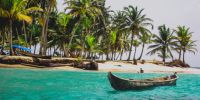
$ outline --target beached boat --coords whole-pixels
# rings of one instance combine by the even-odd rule
[[[179,78],[177,77],[172,78],[168,77],[155,78],[149,79],[136,80],[132,79],[126,79],[120,78],[114,75],[110,72],[108,74],[108,78],[112,87],[116,90],[136,90],[150,88],[158,86],[165,86],[176,85],[176,80]]]

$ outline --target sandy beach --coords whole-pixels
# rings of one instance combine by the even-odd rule
[[[103,72],[110,72],[108,71],[115,72],[121,72],[134,73],[138,73],[141,67],[143,69],[145,73],[171,73],[175,72],[187,74],[200,74],[200,69],[192,68],[186,68],[174,67],[170,67],[149,63],[134,65],[130,63],[121,62],[116,62],[110,61],[103,63],[98,63],[98,71]],[[85,71],[82,69],[76,68],[66,64],[63,64],[58,66],[48,67],[38,66],[23,64],[0,64],[0,67],[3,68],[20,68],[37,69],[41,69],[56,70],[60,70],[77,71]]]

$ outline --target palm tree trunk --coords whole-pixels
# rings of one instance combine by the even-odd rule
[[[110,54],[106,53],[106,60],[109,60],[109,55]]]
[[[163,49],[163,60],[165,66],[165,64],[166,52],[166,48],[164,46]]]
[[[9,42],[10,48],[10,54],[11,56],[14,55],[13,49],[12,46],[13,45],[12,42],[12,36],[13,38],[12,29],[12,20],[10,18],[9,22],[10,26],[10,44]]]
[[[112,50],[112,55],[111,59],[114,60],[114,50]]]
[[[132,48],[133,44],[133,40],[134,36],[132,32],[131,41],[131,45],[129,51],[129,55],[127,60],[129,61],[131,56]]]
[[[47,47],[47,41],[48,43],[47,38],[48,33],[47,32],[48,28],[49,16],[50,16],[48,12],[48,15],[46,21],[45,31],[44,36],[45,37],[44,40],[43,51],[44,55],[46,55]]]
[[[3,50],[4,40],[4,38],[2,34],[2,45],[0,54],[3,54]],[[1,32],[1,31],[0,30],[0,32]]]
[[[52,47],[50,47],[50,56],[52,56]]]
[[[68,57],[68,55],[66,49],[64,42],[63,45],[64,57]]]
[[[19,35],[17,27],[16,29],[17,39],[20,40]]]
[[[57,45],[57,49],[55,46],[54,49],[53,56],[55,54],[59,47]]]
[[[171,51],[170,50],[170,55],[172,59],[173,62],[174,58],[174,57]]]
[[[24,37],[25,39],[26,47],[28,47],[27,34],[26,32],[25,21],[23,21],[23,27]]]
[[[181,51],[180,49],[179,56],[179,60],[181,60],[182,49]]]
[[[43,48],[44,44],[44,40],[45,36],[44,38],[44,33],[45,27],[44,29],[45,25],[44,27],[43,25],[42,32],[40,40],[40,52],[39,53],[40,55],[44,55]]]
[[[5,42],[4,44],[5,40],[5,35],[3,34],[6,34],[2,32],[2,43],[1,52],[3,55],[4,46]]]
[[[144,50],[145,44],[143,42],[142,46],[142,50],[139,58],[137,59],[140,60],[141,60]]]
[[[35,44],[34,49],[34,55],[36,52],[36,48],[37,44]]]
[[[84,56],[85,46],[85,38],[83,37],[82,41],[82,45],[81,54],[81,58],[85,57]]]
[[[115,60],[118,60],[119,56],[120,58],[121,53],[118,53],[117,58],[116,56]]]
[[[120,60],[122,60],[123,53],[123,49],[122,49],[120,57]]]
[[[40,47],[40,54],[42,55],[46,55],[47,43],[47,36],[48,24],[49,18],[50,14],[49,16],[51,10],[51,6],[49,4],[48,7],[46,11],[47,11],[47,14],[43,14],[44,20],[44,24],[42,28],[42,33]]]
[[[73,39],[75,35],[75,33],[78,27],[79,21],[75,24],[75,25],[72,31],[72,35],[70,39],[69,43],[66,50],[67,55],[68,55],[71,44]]]
[[[116,58],[117,52],[115,48],[114,53],[114,60],[118,59]]]
[[[34,34],[30,33],[30,41],[29,46],[30,44],[30,50],[33,42],[33,35]]]
[[[185,65],[185,51],[183,51],[183,62]],[[183,65],[183,67],[184,67],[184,66]]]
[[[136,53],[137,47],[135,47],[134,55],[133,60],[135,60]]]

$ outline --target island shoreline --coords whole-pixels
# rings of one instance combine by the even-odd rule
[[[74,67],[68,64],[63,64],[59,66],[49,67],[44,66],[40,66],[28,64],[4,64],[0,63],[0,68],[12,68],[27,69],[31,69],[38,70],[36,69],[46,70],[50,70],[67,71],[84,72],[110,72],[127,73],[138,73],[140,68],[142,68],[143,69],[145,73],[152,73],[167,74],[171,74],[175,72],[177,72],[181,74],[200,74],[200,69],[194,68],[184,68],[174,67],[170,67],[159,65],[148,63],[135,65],[127,63],[120,62],[108,61],[109,62],[102,63],[98,63],[98,70],[86,70]]]

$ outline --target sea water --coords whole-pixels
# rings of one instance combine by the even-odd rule
[[[107,73],[101,72],[74,72],[70,71],[48,70],[24,69],[18,69],[0,68],[0,100],[81,100],[139,100],[200,100],[200,75],[184,74],[178,74],[179,78],[176,86],[162,86],[151,89],[146,90],[134,91],[135,90],[129,91],[117,91],[112,88],[107,78]],[[169,74],[144,74],[122,73],[114,73],[114,74],[124,78],[132,78],[136,79],[147,78],[158,77],[167,75]]]

